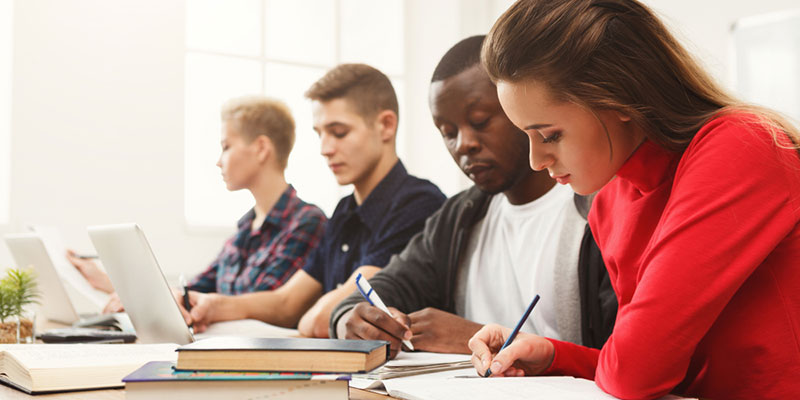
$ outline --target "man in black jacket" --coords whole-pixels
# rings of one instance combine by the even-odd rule
[[[399,349],[401,339],[409,339],[417,350],[468,354],[467,340],[487,322],[514,325],[534,292],[544,292],[541,302],[525,330],[597,348],[602,346],[612,329],[617,303],[598,249],[585,222],[589,200],[554,182],[545,171],[535,172],[528,166],[528,138],[508,120],[497,99],[496,89],[478,61],[483,35],[462,40],[446,53],[434,72],[430,90],[430,105],[434,121],[451,155],[476,186],[450,198],[439,211],[427,220],[425,230],[413,238],[407,247],[369,282],[393,312],[395,320],[368,303],[356,292],[334,308],[331,317],[331,337],[390,340],[393,357]]]

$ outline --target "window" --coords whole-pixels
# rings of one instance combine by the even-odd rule
[[[737,89],[742,97],[748,101],[766,106],[779,111],[794,119],[795,122],[800,121],[800,51],[800,10],[747,18],[737,21],[733,29],[733,38],[735,50],[735,80]]]
[[[11,93],[12,85],[12,42],[13,28],[12,24],[13,12],[13,0],[0,0],[0,224],[8,224],[9,218],[11,153],[10,149],[11,141],[11,105],[12,97]]]
[[[402,0],[381,1],[363,0],[241,0],[230,1],[194,0],[186,3],[185,126],[185,217],[189,226],[231,226],[253,203],[248,192],[227,193],[215,164],[219,155],[219,109],[227,99],[248,94],[261,94],[282,100],[290,107],[296,122],[296,140],[286,172],[286,178],[297,190],[300,197],[319,206],[330,216],[341,196],[352,190],[338,186],[319,151],[319,141],[311,126],[310,104],[303,96],[304,91],[331,67],[343,62],[363,62],[379,68],[391,78],[403,108],[404,63],[403,42],[404,11]],[[402,149],[403,135],[398,135],[398,149]]]

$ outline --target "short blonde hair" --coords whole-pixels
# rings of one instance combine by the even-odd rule
[[[223,122],[228,123],[233,122],[246,140],[250,141],[254,140],[260,135],[265,135],[271,140],[276,150],[277,159],[281,168],[286,168],[289,156],[295,141],[295,124],[289,108],[281,101],[261,96],[245,96],[229,100],[223,106],[221,112],[221,118]]]

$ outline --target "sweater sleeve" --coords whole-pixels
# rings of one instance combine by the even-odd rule
[[[632,298],[619,309],[613,334],[596,356],[595,382],[605,391],[621,398],[654,398],[667,394],[683,380],[696,347],[742,285],[798,223],[798,175],[800,164],[796,151],[778,148],[765,130],[728,118],[720,118],[706,125],[697,135],[682,157],[676,171],[670,196],[659,222],[638,266],[619,266],[629,271],[637,271],[637,276],[625,278],[625,282],[636,285]],[[591,378],[593,350],[574,345],[555,342],[556,356],[547,374],[565,374]]]
[[[400,254],[393,256],[386,266],[368,281],[387,306],[395,307],[406,313],[412,312],[427,307],[443,308],[443,285],[447,278],[446,260],[439,256],[449,245],[449,237],[446,233],[446,227],[453,224],[454,210],[460,205],[459,200],[464,194],[462,193],[448,200],[445,205],[426,220],[424,229],[412,238]],[[329,332],[335,337],[336,325],[340,317],[364,299],[356,292],[338,304],[332,313]]]

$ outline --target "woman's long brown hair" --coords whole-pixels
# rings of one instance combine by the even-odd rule
[[[756,116],[751,122],[766,128],[780,146],[798,149],[800,133],[778,113],[767,109],[742,103],[725,92],[678,42],[649,8],[634,0],[518,0],[498,19],[484,42],[482,60],[489,75],[495,81],[517,82],[526,79],[533,79],[546,85],[557,100],[570,101],[594,109],[616,110],[628,116],[643,128],[650,140],[670,150],[682,152],[700,128],[714,117],[732,111],[744,111]]]

